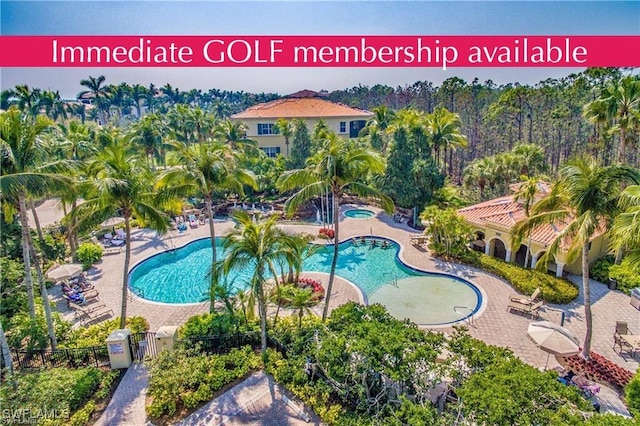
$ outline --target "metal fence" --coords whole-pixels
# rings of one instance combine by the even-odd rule
[[[20,350],[14,349],[11,351],[15,369],[36,369],[56,367],[63,367],[74,368],[90,366],[101,367],[110,365],[109,357],[106,345],[101,346],[67,349],[47,350]]]

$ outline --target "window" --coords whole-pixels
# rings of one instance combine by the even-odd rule
[[[339,133],[346,133],[346,122],[342,121],[339,124]]]
[[[281,153],[281,148],[279,147],[264,147],[262,148],[261,148],[267,156],[267,157],[272,158],[278,157],[276,156]]]
[[[257,126],[258,131],[258,135],[271,135],[278,134],[277,129],[277,127],[272,123],[258,123]]]

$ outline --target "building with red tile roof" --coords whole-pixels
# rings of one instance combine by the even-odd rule
[[[231,116],[231,120],[244,122],[247,126],[247,137],[257,140],[260,148],[264,150],[268,155],[274,157],[278,154],[289,156],[287,144],[284,137],[278,133],[275,124],[278,119],[283,118],[289,120],[300,119],[304,120],[310,132],[321,119],[327,124],[329,128],[341,137],[356,137],[369,119],[373,116],[372,112],[325,100],[324,94],[308,90],[302,90],[286,97],[252,106],[241,112]]]
[[[474,249],[495,257],[527,267],[534,267],[537,261],[562,231],[566,228],[567,224],[563,222],[542,225],[534,229],[518,248],[512,247],[513,240],[512,231],[517,223],[526,218],[525,210],[522,201],[517,201],[513,195],[508,195],[463,208],[458,210],[458,214],[465,218],[472,227],[476,238],[471,244]],[[566,259],[567,249],[571,241],[563,241],[554,262],[548,262],[548,268],[560,276],[566,271],[577,274],[581,274],[581,264],[579,259],[569,264]],[[604,256],[608,253],[603,227],[596,234],[591,243],[589,254],[590,263]],[[550,189],[548,184],[540,181],[537,199],[547,194]],[[517,183],[509,187],[515,191],[519,188]]]

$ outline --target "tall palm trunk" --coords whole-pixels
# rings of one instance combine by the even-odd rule
[[[328,316],[330,299],[331,294],[334,281],[337,264],[339,248],[338,241],[339,243],[339,197],[333,190],[333,209],[334,231],[334,250],[330,273],[329,279],[326,292],[325,305],[323,311],[322,321],[325,322]]]
[[[29,199],[29,207],[31,210],[34,220],[39,241],[42,242],[44,241],[44,236],[42,230],[37,213],[33,199]]]
[[[29,246],[28,242],[30,237],[29,230],[28,219],[26,213],[27,209],[25,195],[21,193],[19,196],[19,214],[22,231],[22,243],[23,261],[25,269],[25,284],[27,295],[29,316],[32,320],[36,318],[35,303],[33,287],[33,281],[31,273],[31,266],[30,261]]]
[[[266,309],[266,303],[264,291],[264,281],[261,275],[259,275],[256,281],[258,300],[258,306],[260,319],[261,337],[261,350],[263,357],[266,355],[267,343],[267,335],[266,330],[267,326],[266,321],[267,314]]]
[[[620,126],[620,143],[619,156],[619,160],[618,158],[619,163],[624,164],[626,160],[626,130],[625,126]]]
[[[47,328],[52,350],[55,350],[57,346],[57,340],[55,334],[55,328],[54,328],[50,304],[47,290],[43,276],[41,267],[38,261],[30,234],[28,234],[28,244],[30,253],[33,257],[33,264],[35,268],[39,284]]]
[[[5,366],[8,372],[12,386],[13,386],[14,390],[18,387],[14,377],[13,361],[11,355],[10,349],[8,345],[1,321],[0,322],[0,351],[2,355],[2,359]]]
[[[588,259],[589,245],[589,241],[585,241],[582,248],[582,278],[583,282],[584,304],[585,313],[586,331],[585,340],[583,345],[582,354],[581,354],[584,359],[589,359],[592,336],[592,318],[590,294],[589,271],[589,263]]]
[[[128,296],[128,273],[131,257],[131,250],[130,243],[131,239],[130,218],[130,214],[128,213],[123,214],[125,221],[126,238],[125,245],[125,258],[122,283],[121,305],[120,322],[120,328],[124,329],[126,325],[126,319]]]
[[[215,236],[214,220],[213,216],[212,201],[210,196],[205,196],[205,203],[209,220],[209,227],[210,235],[212,250],[212,265],[215,264],[217,258],[217,254]]]

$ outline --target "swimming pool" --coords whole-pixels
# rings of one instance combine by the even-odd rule
[[[375,216],[375,212],[371,211],[371,210],[359,208],[354,208],[356,209],[350,209],[345,211],[344,214],[346,217],[360,219],[366,219],[371,218]]]
[[[428,273],[408,267],[398,260],[399,246],[390,240],[387,248],[372,244],[369,237],[366,242],[344,242],[340,244],[336,274],[358,286],[362,291],[368,303],[380,302],[399,318],[409,318],[418,324],[429,325],[444,324],[460,321],[477,312],[481,305],[482,297],[478,288],[466,281],[449,275]],[[129,282],[132,291],[147,300],[172,304],[187,303],[197,303],[208,299],[209,283],[208,275],[211,263],[211,248],[209,238],[193,241],[181,248],[158,254],[139,263],[130,273]],[[329,273],[331,264],[334,246],[319,246],[314,254],[304,262],[303,271]],[[236,289],[245,289],[250,276],[251,270],[246,270],[229,277]],[[224,258],[225,254],[221,246],[221,241],[217,239],[218,259]],[[423,311],[433,313],[426,316]]]

